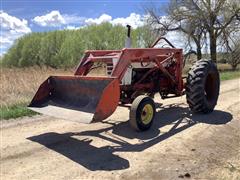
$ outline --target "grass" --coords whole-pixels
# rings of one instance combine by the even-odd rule
[[[4,106],[0,108],[0,120],[6,119],[5,120],[13,118],[14,119],[19,117],[28,116],[32,116],[37,114],[39,114],[35,112],[28,109],[27,108],[27,104],[21,104],[23,103],[15,105],[9,106]]]
[[[39,86],[48,76],[53,75],[72,75],[74,70],[59,70],[47,68],[32,67],[30,68],[1,68],[0,83],[0,119],[7,119],[20,117],[25,116],[31,116],[36,114],[36,113],[26,108],[27,105],[31,100],[37,90]],[[223,65],[217,67],[220,68],[220,76],[222,81],[236,78],[240,78],[240,71],[229,71],[231,66]]]
[[[230,71],[222,72],[220,73],[220,77],[221,81],[233,79],[238,78],[240,78],[240,70],[236,71]]]

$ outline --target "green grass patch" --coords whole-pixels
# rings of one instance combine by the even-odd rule
[[[13,118],[13,119],[16,118],[26,116],[32,116],[37,114],[39,114],[35,112],[28,109],[27,108],[27,104],[23,103],[22,104],[18,104],[10,106],[6,106],[0,107],[0,120],[6,119],[5,120]]]
[[[239,70],[237,71],[230,71],[220,72],[220,77],[221,81],[233,79],[240,78],[240,71]]]

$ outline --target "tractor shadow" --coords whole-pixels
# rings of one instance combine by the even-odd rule
[[[150,130],[143,132],[137,132],[131,129],[128,121],[124,122],[105,121],[102,123],[108,124],[108,127],[103,129],[93,130],[76,133],[67,133],[61,134],[53,132],[42,134],[36,136],[28,137],[27,139],[41,144],[48,148],[57,152],[77,163],[92,171],[101,170],[109,171],[116,170],[126,169],[130,167],[129,161],[115,154],[115,152],[140,152],[185,130],[193,126],[198,123],[203,123],[217,125],[226,124],[232,120],[232,115],[227,112],[216,110],[209,114],[204,115],[192,114],[189,109],[183,106],[183,104],[173,104],[166,106],[161,106],[161,104],[157,104],[157,111],[154,122]],[[107,141],[109,145],[101,147],[96,147],[90,143],[94,140],[88,139],[84,139],[85,136],[94,137]],[[137,140],[139,141],[134,144],[128,142],[133,139]],[[73,137],[78,137],[84,140],[80,140]],[[167,126],[169,129],[165,130]]]

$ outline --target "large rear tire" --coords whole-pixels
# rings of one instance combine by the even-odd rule
[[[155,104],[151,97],[140,95],[133,101],[130,111],[130,124],[132,128],[138,131],[143,131],[148,130],[151,126],[153,122],[155,115]]]
[[[216,66],[212,61],[206,60],[198,60],[193,66],[190,70],[188,74],[186,85],[186,93],[187,103],[188,103],[191,110],[195,113],[208,113],[213,111],[215,106],[216,106],[219,94],[219,90],[220,84],[219,74]]]

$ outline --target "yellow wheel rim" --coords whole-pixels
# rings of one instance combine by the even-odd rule
[[[153,108],[150,104],[146,104],[143,109],[141,115],[141,119],[144,125],[145,124],[146,125],[150,123],[153,117]]]

